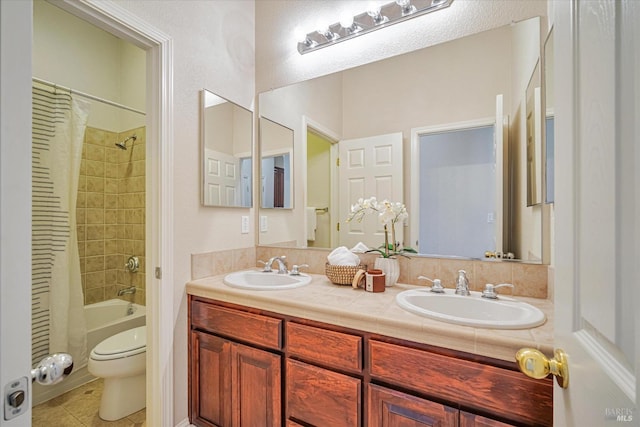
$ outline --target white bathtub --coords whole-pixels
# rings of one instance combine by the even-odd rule
[[[117,299],[113,299],[102,302],[84,306],[87,331],[87,355],[89,355],[92,349],[103,340],[119,332],[141,326],[146,325],[146,307],[136,304],[132,304],[133,314],[127,315],[129,302]],[[86,364],[83,368],[74,367],[74,371],[62,382],[53,386],[43,386],[34,382],[33,393],[33,406],[51,399],[96,378],[87,371]]]
[[[146,307],[136,304],[132,304],[134,313],[127,316],[127,311],[129,303],[125,301],[117,299],[112,299],[103,302],[86,305],[84,309],[87,329],[87,353],[89,354],[94,347],[105,339],[122,331],[145,325],[146,313]]]

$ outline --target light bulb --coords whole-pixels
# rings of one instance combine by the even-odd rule
[[[299,43],[305,43],[308,41],[308,37],[306,32],[301,28],[297,27],[294,32],[294,35],[296,39]]]
[[[411,1],[409,0],[396,0],[395,3],[402,9],[402,13],[403,15],[407,15],[415,12],[416,10],[415,6],[411,5]]]
[[[378,25],[388,21],[388,18],[380,13],[380,7],[375,7],[377,8],[369,9],[367,13],[373,20],[375,25]]]
[[[348,12],[344,12],[341,16],[339,21],[341,26],[346,29],[349,29],[353,27],[354,21],[354,17],[350,14]]]

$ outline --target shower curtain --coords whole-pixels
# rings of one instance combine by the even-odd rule
[[[77,239],[76,206],[83,142],[90,104],[86,101],[72,98],[70,94],[53,92],[34,86],[32,94],[33,116],[32,121],[33,143],[32,202],[32,272],[34,329],[32,335],[35,362],[48,353],[66,352],[72,355],[76,369],[87,364],[86,326],[84,315],[84,300],[81,280],[80,261]]]

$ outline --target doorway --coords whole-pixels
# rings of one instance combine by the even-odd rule
[[[147,278],[146,301],[149,308],[147,335],[147,390],[147,424],[160,426],[173,424],[173,411],[172,334],[160,334],[173,328],[173,287],[169,285],[173,272],[172,250],[173,242],[171,208],[173,204],[172,106],[172,39],[121,7],[110,3],[60,2],[55,4],[74,15],[130,42],[146,51],[147,75],[146,89],[149,112],[146,123],[147,137],[150,142],[146,147],[147,157],[154,164],[145,172],[148,179],[145,204],[149,219],[146,223],[146,253],[153,276]],[[3,384],[28,378],[30,367],[30,284],[31,150],[31,101],[33,1],[2,3],[2,40],[11,40],[2,48],[2,122],[13,124],[2,129],[2,173],[4,190],[0,195],[3,214],[0,219],[3,232],[2,271],[0,310],[3,328],[8,334],[3,334],[0,355],[3,361],[0,371]],[[22,406],[11,425],[30,425],[31,408]],[[11,175],[13,184],[5,188],[5,179]],[[30,393],[29,381],[24,382],[24,391]],[[24,403],[28,405],[31,401],[30,395]],[[26,141],[18,145],[14,141]]]
[[[87,425],[97,422],[101,387],[92,387],[91,392],[81,393],[69,391],[96,379],[87,370],[88,356],[94,347],[110,335],[144,324],[146,277],[145,235],[146,163],[146,55],[145,51],[47,2],[37,0],[33,5],[33,68],[34,84],[32,102],[33,137],[32,194],[32,366],[50,353],[69,352],[74,358],[74,371],[61,383],[50,386],[33,385],[33,426],[46,423],[54,416],[73,419]],[[122,268],[130,256],[138,259],[142,268],[132,272]],[[66,117],[69,112],[69,125],[60,124],[60,117]],[[137,421],[144,421],[144,410],[135,417]],[[128,304],[133,314],[127,315]],[[112,312],[108,319],[103,315]]]

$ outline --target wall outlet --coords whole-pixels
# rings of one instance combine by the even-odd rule
[[[260,216],[260,232],[267,232],[268,230],[268,225],[267,216]]]
[[[249,217],[247,216],[242,216],[241,219],[241,233],[244,234],[248,234],[249,232],[250,227],[249,226]]]

